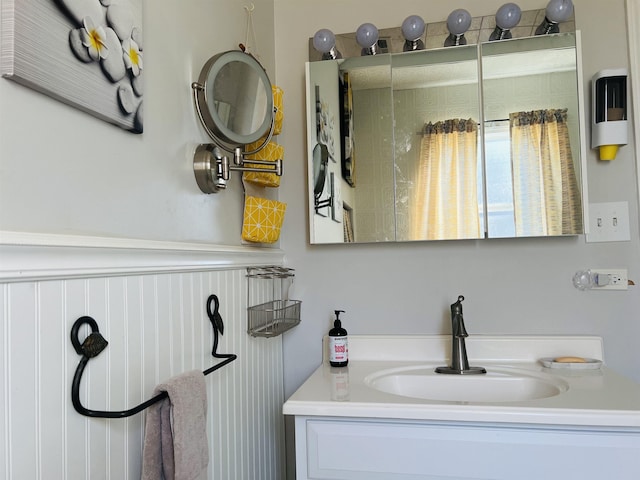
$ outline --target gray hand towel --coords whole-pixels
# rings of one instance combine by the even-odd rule
[[[206,426],[207,401],[205,380],[202,372],[195,370],[173,377],[155,388],[154,396],[166,390],[168,397],[150,406],[147,411],[142,464],[142,480],[193,480],[199,477],[207,468],[209,461],[209,453]]]

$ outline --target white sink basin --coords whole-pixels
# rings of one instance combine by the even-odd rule
[[[476,375],[455,375],[434,373],[435,366],[421,366],[404,367],[379,371],[366,377],[364,381],[365,385],[380,391],[406,397],[440,401],[494,403],[524,401],[555,396],[568,390],[568,384],[560,379],[538,372],[508,367],[487,367],[487,373]]]

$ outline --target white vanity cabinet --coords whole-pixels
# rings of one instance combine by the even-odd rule
[[[465,422],[396,421],[376,419],[300,416],[295,419],[297,480],[342,479],[346,480],[445,479],[543,480],[566,479],[597,480],[609,479],[622,480],[640,480],[640,429],[613,428],[557,427],[546,425],[492,424]]]
[[[588,336],[469,336],[466,343],[470,363],[487,368],[487,375],[446,377],[453,382],[434,382],[435,368],[449,362],[451,336],[349,336],[349,366],[341,369],[330,368],[327,359],[283,405],[283,414],[295,417],[296,480],[640,480],[640,384],[620,375],[603,365],[604,355],[601,338]],[[517,373],[518,381],[506,385],[525,386],[532,383],[519,382],[528,376],[558,387],[554,390],[533,391],[523,397],[506,395],[504,380],[507,371]],[[588,365],[548,368],[546,359],[565,355],[578,356],[595,361]],[[399,385],[414,382],[428,389],[396,390],[376,387],[380,378],[397,380]],[[479,397],[468,396],[471,388],[486,390],[490,395]],[[440,395],[450,386],[453,397]]]

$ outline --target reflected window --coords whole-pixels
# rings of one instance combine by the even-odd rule
[[[573,163],[567,126],[567,109],[549,109],[510,113],[510,119],[486,122],[484,134],[485,142],[486,201],[488,233],[489,238],[576,234],[582,232],[582,222],[580,193]],[[482,179],[479,175],[478,184],[482,185]]]
[[[516,236],[572,235],[580,233],[582,229],[582,215],[581,198],[572,157],[567,122],[567,108],[516,112],[510,114],[510,128]]]
[[[515,236],[514,206],[510,144],[509,121],[505,119],[485,123],[485,163],[487,182],[487,197],[488,225],[489,237],[495,237],[502,238]],[[478,201],[483,204],[481,197]],[[479,179],[480,186],[483,179]]]

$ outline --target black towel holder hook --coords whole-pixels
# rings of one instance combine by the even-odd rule
[[[71,329],[71,342],[76,352],[82,356],[73,378],[71,393],[73,406],[77,412],[84,416],[102,418],[125,418],[138,413],[153,404],[167,397],[167,393],[163,392],[130,409],[121,411],[100,411],[88,409],[82,405],[79,394],[81,378],[89,359],[97,356],[107,347],[108,343],[100,333],[97,322],[90,316],[82,316],[75,321]],[[219,305],[218,296],[211,294],[207,301],[207,314],[212,325],[214,334],[212,354],[213,358],[223,358],[223,361],[204,371],[203,375],[207,375],[234,361],[238,356],[234,354],[223,354],[217,353],[218,335],[223,333],[223,321],[218,311]],[[81,344],[79,338],[79,330],[84,325],[89,325],[91,332]],[[212,311],[211,303],[215,304]]]

